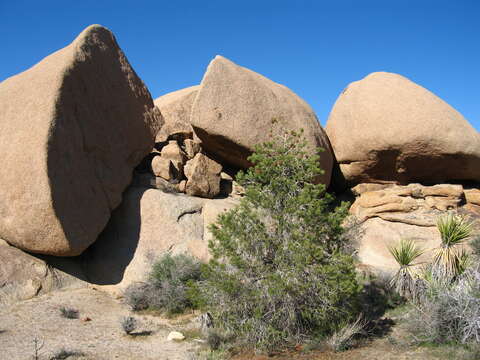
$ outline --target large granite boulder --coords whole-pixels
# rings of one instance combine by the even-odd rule
[[[170,93],[157,98],[154,102],[159,109],[163,116],[165,123],[157,135],[156,142],[164,142],[168,140],[179,140],[191,138],[193,137],[193,131],[190,122],[190,115],[193,102],[199,90],[199,85],[193,86]]]
[[[71,44],[47,57],[27,71],[7,79],[0,84],[0,151],[2,158],[0,169],[0,236],[14,246],[31,252],[64,256],[78,255],[94,242],[107,223],[112,210],[120,204],[123,192],[131,180],[132,170],[153,147],[155,136],[162,120],[160,114],[154,105],[149,92],[132,68],[110,31],[98,25],[93,25],[84,30]]]
[[[461,114],[428,90],[397,74],[380,72],[371,74],[362,80],[351,83],[338,98],[331,112],[326,127],[326,131],[330,140],[342,174],[348,186],[362,182],[396,182],[404,184],[413,182],[434,183],[442,183],[454,181],[480,181],[480,135]]]
[[[152,268],[152,263],[160,256],[168,252],[173,254],[187,253],[203,261],[209,260],[208,241],[211,237],[207,226],[216,221],[218,214],[234,206],[238,201],[229,198],[212,200],[187,196],[183,194],[171,194],[155,189],[147,189],[139,187],[130,187],[125,193],[123,202],[114,212],[108,225],[97,241],[82,256],[84,260],[84,268],[91,282],[100,285],[106,285],[104,289],[119,292],[132,283],[146,280]]]
[[[85,278],[79,269],[74,266],[77,264],[62,264],[70,271],[64,272],[51,266],[43,259],[35,257],[20,250],[10,245],[0,238],[0,305],[5,305],[28,299],[60,288],[71,287],[79,287],[86,286]],[[59,259],[59,261],[64,260],[72,260],[70,259]]]
[[[251,165],[246,159],[253,151],[255,145],[271,140],[273,136],[283,134],[287,131],[303,129],[305,137],[312,152],[316,151],[317,146],[326,149],[321,155],[321,166],[325,173],[321,181],[329,185],[333,160],[329,142],[314,113],[310,106],[285,86],[276,83],[250,70],[237,65],[221,56],[217,56],[209,65],[193,105],[191,116],[191,123],[196,134],[202,142],[203,149],[213,156],[223,165],[228,165],[238,168],[246,168]]]

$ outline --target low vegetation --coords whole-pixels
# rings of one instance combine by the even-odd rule
[[[176,255],[166,254],[156,261],[150,274],[148,280],[144,283],[133,284],[127,288],[124,294],[127,303],[135,311],[150,309],[162,311],[169,315],[183,312],[187,309],[195,307],[194,291],[192,290],[193,284],[199,280],[201,275],[200,262],[191,256],[185,255]]]
[[[128,316],[127,317],[123,317],[120,321],[121,326],[124,332],[128,335],[132,334],[132,332],[136,330],[137,326],[137,321],[134,317]]]
[[[56,352],[55,353],[51,358],[50,356],[50,360],[64,360],[73,357],[77,357],[86,355],[82,352],[77,350],[72,350],[63,348]]]
[[[412,268],[417,267],[416,271],[410,271],[408,281],[409,285],[404,287],[405,276],[395,276],[394,282],[397,289],[409,288],[408,294],[404,293],[412,305],[407,321],[408,328],[414,340],[420,344],[460,344],[470,346],[475,346],[480,343],[480,263],[478,258],[480,241],[476,238],[471,242],[472,254],[467,253],[463,246],[467,240],[471,239],[473,234],[473,223],[464,217],[451,213],[439,218],[437,226],[441,236],[441,243],[438,248],[433,249],[433,262],[420,266],[413,263],[415,256],[405,257],[403,262],[397,255],[407,250],[412,254],[420,253],[419,249],[414,249],[412,244],[404,241],[395,248],[390,249],[392,254],[400,266],[399,274],[404,267]]]
[[[205,268],[204,279],[198,288],[206,309],[212,314],[217,331],[233,335],[237,344],[263,351],[277,350],[304,342],[320,334],[328,335],[335,332],[334,323],[355,321],[357,309],[356,302],[360,289],[356,279],[353,257],[347,250],[348,239],[342,224],[347,214],[347,205],[334,206],[333,197],[325,192],[325,186],[314,181],[324,172],[318,167],[318,155],[308,155],[305,143],[300,134],[293,133],[275,141],[259,146],[249,160],[255,165],[246,173],[240,173],[236,179],[247,191],[237,207],[221,215],[217,224],[211,227],[214,238],[209,245],[213,258]]]
[[[69,319],[78,319],[79,317],[79,312],[77,309],[65,307],[61,307],[60,309],[60,313],[62,317]]]

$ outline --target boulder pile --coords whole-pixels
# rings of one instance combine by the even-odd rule
[[[211,237],[208,227],[220,213],[236,205],[245,191],[234,181],[237,171],[252,166],[248,159],[257,145],[289,132],[303,132],[310,153],[320,153],[320,167],[326,172],[319,180],[340,196],[353,199],[350,212],[358,224],[358,255],[364,265],[390,270],[396,266],[387,249],[401,238],[414,238],[424,249],[438,245],[439,235],[435,225],[439,216],[450,210],[480,219],[480,135],[461,114],[431,92],[400,75],[381,72],[352,83],[341,93],[332,110],[324,131],[311,107],[288,88],[218,55],[211,61],[200,84],[164,95],[153,101],[148,90],[132,68],[110,30],[94,24],[84,30],[70,45],[52,54],[30,69],[0,83],[0,151],[3,160],[0,169],[0,240],[0,304],[20,293],[25,298],[59,286],[44,257],[75,279],[122,288],[135,281],[141,281],[150,268],[152,259],[167,252],[191,254],[205,261],[209,258],[208,242]],[[26,254],[22,250],[41,255]]]

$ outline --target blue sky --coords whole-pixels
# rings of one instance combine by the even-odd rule
[[[375,71],[387,71],[401,74],[432,91],[456,108],[480,131],[480,0],[289,0],[248,0],[236,1],[228,0],[112,1],[108,0],[54,1],[0,0],[0,34],[1,40],[0,81],[30,67],[52,52],[68,44],[88,25],[98,23],[110,28],[138,74],[148,86],[154,98],[168,92],[199,83],[210,60],[219,54],[289,87],[308,102],[316,111],[321,123],[325,123],[336,98],[347,84]]]

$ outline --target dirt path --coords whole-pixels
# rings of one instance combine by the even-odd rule
[[[128,307],[105,293],[91,289],[79,289],[77,290],[59,291],[19,303],[0,310],[0,359],[17,360],[32,359],[34,354],[34,338],[38,339],[45,344],[40,351],[39,360],[49,359],[61,349],[83,352],[84,356],[70,357],[68,359],[99,359],[104,360],[119,359],[191,360],[200,344],[191,339],[180,342],[167,341],[167,336],[170,331],[177,330],[184,331],[186,325],[172,325],[172,322],[152,315],[137,315],[130,312]],[[126,335],[121,328],[120,318],[133,314],[140,322],[136,335]],[[79,313],[79,319],[68,319],[61,316],[60,311],[61,306],[77,309]],[[86,317],[92,320],[84,321]]]

